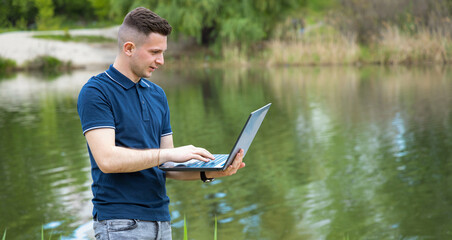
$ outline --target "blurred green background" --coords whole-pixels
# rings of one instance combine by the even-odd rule
[[[149,79],[165,89],[170,107],[175,146],[190,144],[204,147],[215,153],[228,152],[250,112],[270,102],[272,106],[245,159],[247,166],[234,176],[210,183],[167,181],[174,239],[183,239],[183,220],[186,215],[189,239],[213,239],[215,215],[218,219],[218,239],[452,239],[452,173],[452,75],[450,64],[452,57],[451,0],[328,0],[324,1],[304,0],[261,1],[255,0],[144,1],[82,0],[3,0],[0,7],[0,234],[7,228],[6,239],[40,239],[42,228],[46,239],[93,239],[90,165],[85,141],[76,110],[77,97],[81,87],[92,76],[105,70],[116,50],[114,35],[90,31],[118,26],[127,12],[139,6],[147,7],[168,20],[174,28],[164,66]],[[11,48],[11,37],[29,38],[51,44],[45,56],[11,59],[1,55]],[[73,50],[75,46],[90,46],[89,51],[103,49],[98,58],[107,60],[99,65],[68,61],[86,53]],[[44,45],[20,45],[27,52],[32,52]],[[57,56],[53,49],[65,49],[69,52]]]
[[[27,30],[46,30],[118,26],[127,12],[139,6],[147,7],[167,19],[175,29],[170,39],[185,42],[195,42],[200,48],[194,48],[191,58],[196,57],[200,60],[221,59],[237,64],[262,60],[276,64],[291,64],[372,63],[388,64],[401,63],[435,62],[439,63],[450,62],[452,50],[451,38],[451,28],[452,0],[399,0],[391,1],[369,0],[233,0],[229,1],[213,0],[171,0],[167,1],[149,0],[82,0],[78,1],[60,0],[4,0],[0,9],[0,31]],[[184,57],[175,53],[176,60]]]

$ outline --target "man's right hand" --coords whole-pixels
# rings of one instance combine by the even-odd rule
[[[206,162],[210,162],[210,159],[214,160],[214,157],[210,152],[203,148],[196,147],[192,145],[187,145],[189,146],[184,146],[175,148],[165,149],[160,149],[159,163],[161,164],[169,161],[176,162],[185,162],[194,159]]]

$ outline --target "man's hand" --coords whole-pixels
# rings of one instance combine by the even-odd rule
[[[177,147],[179,148],[164,149],[160,149],[160,159],[159,163],[162,164],[162,163],[170,161],[175,162],[183,162],[188,161],[194,159],[206,162],[210,162],[210,159],[214,159],[214,156],[204,148],[199,148],[192,145],[187,145],[189,146]]]
[[[237,153],[233,162],[228,168],[223,171],[208,171],[205,173],[207,178],[216,178],[233,175],[234,174],[240,169],[244,167],[245,167],[245,163],[243,161],[243,155],[244,153],[243,149],[239,149],[241,150]]]

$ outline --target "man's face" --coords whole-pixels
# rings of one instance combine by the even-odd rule
[[[163,55],[167,48],[167,37],[157,33],[150,33],[144,40],[141,44],[139,44],[132,55],[131,62],[131,69],[134,75],[135,75],[139,78],[143,77],[148,79],[156,69],[160,66],[164,64],[164,57]]]

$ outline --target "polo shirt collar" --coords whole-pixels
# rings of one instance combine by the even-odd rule
[[[141,87],[148,88],[150,87],[149,83],[148,83],[142,78],[141,78],[139,83]]]
[[[109,69],[105,71],[109,79],[110,79],[121,86],[126,89],[129,89],[136,85],[135,83],[120,72],[111,65],[110,65]],[[149,87],[151,86],[142,79],[141,78],[139,83],[141,87]]]

